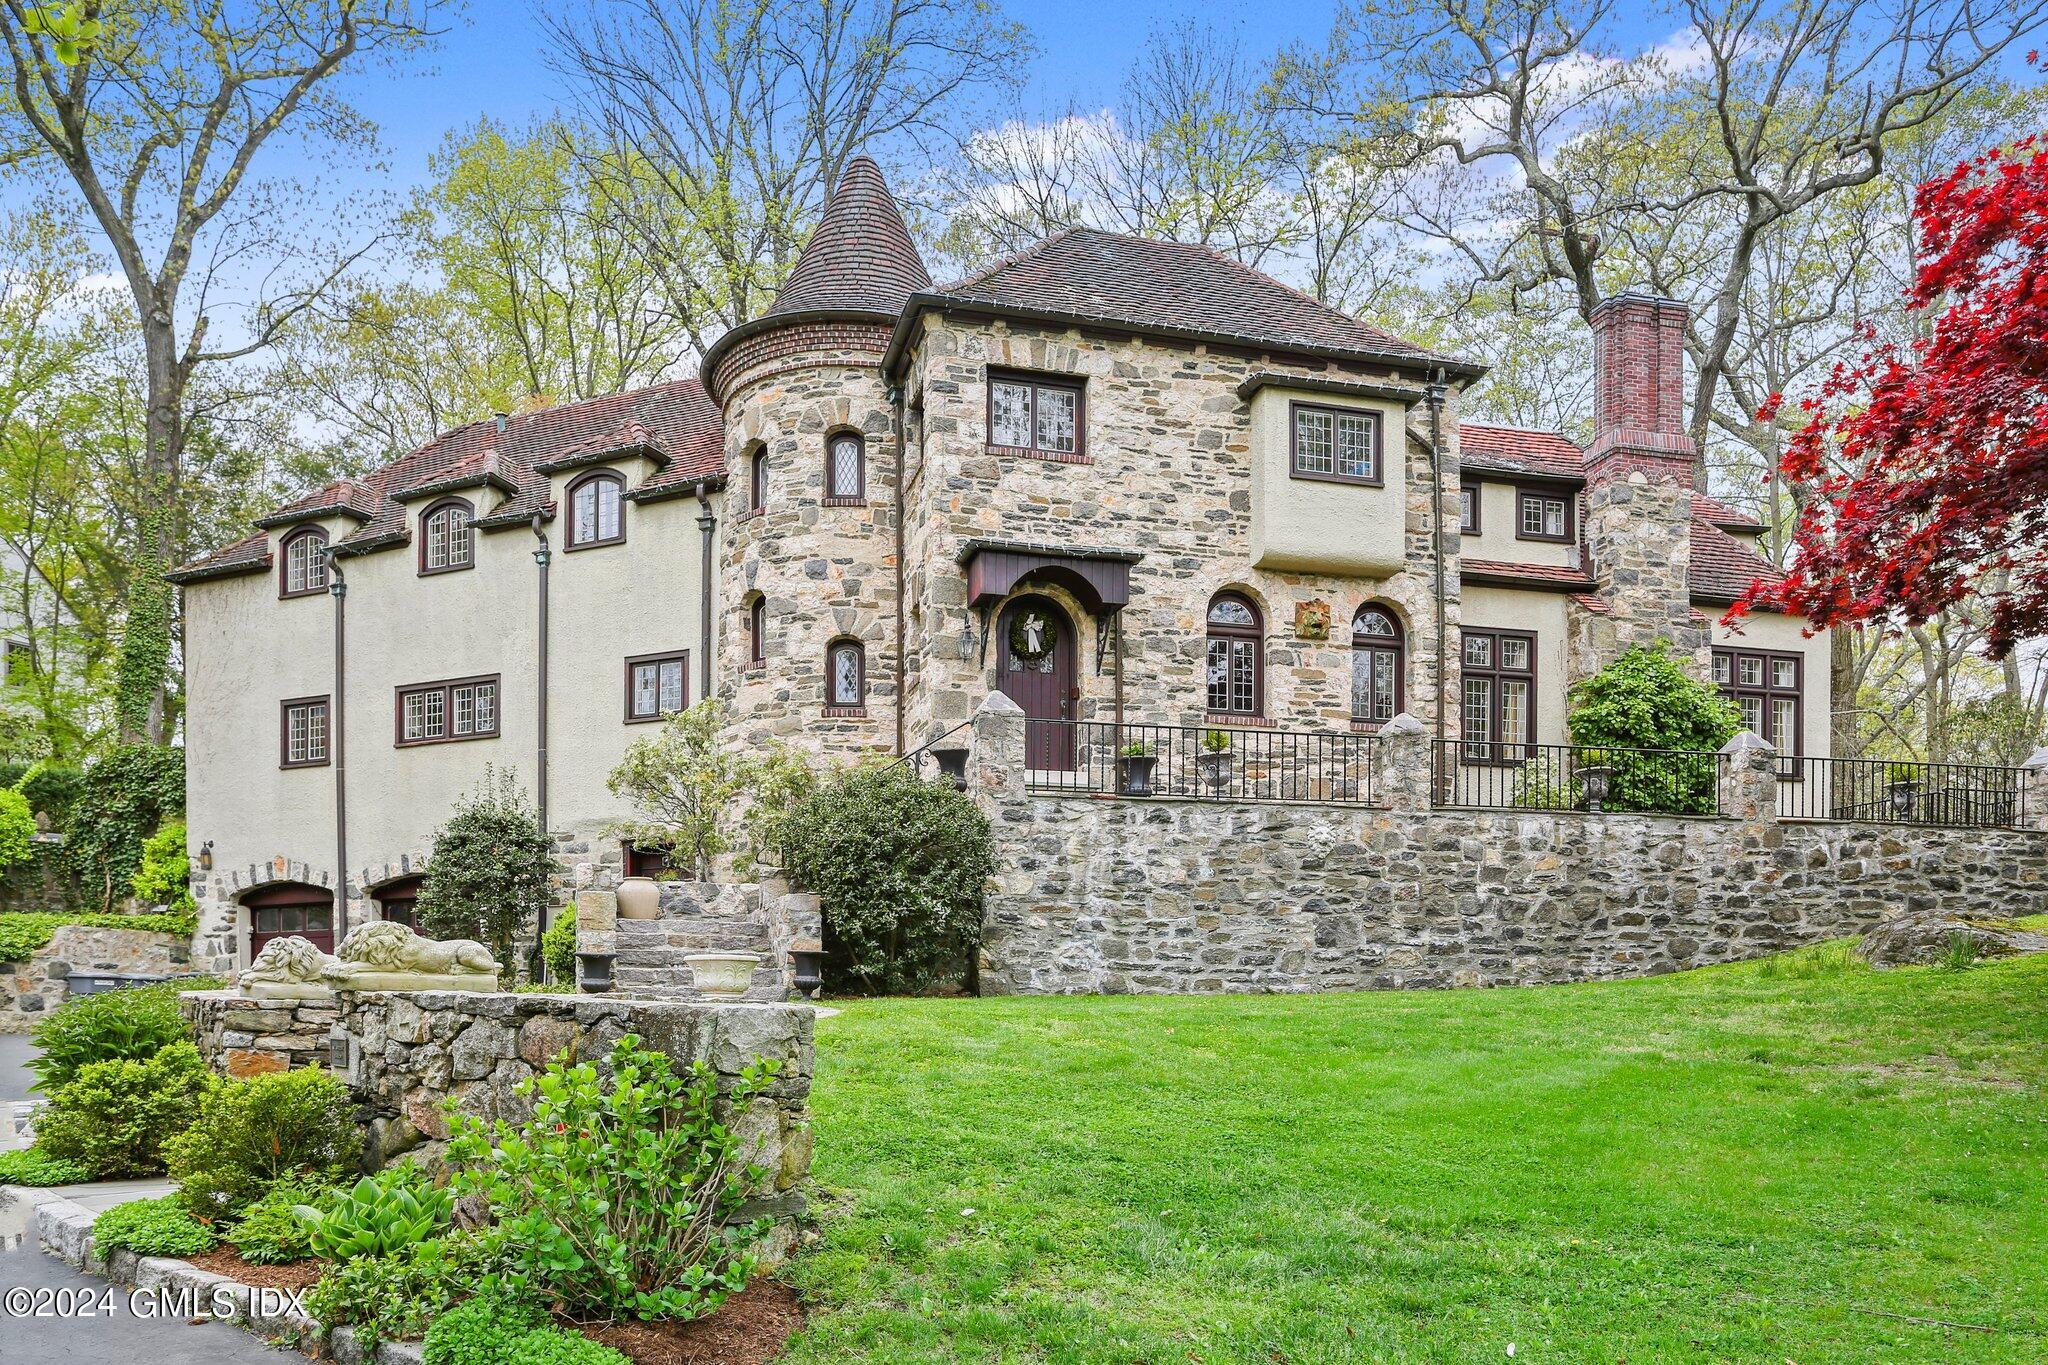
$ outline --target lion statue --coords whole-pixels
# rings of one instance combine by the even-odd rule
[[[343,939],[338,956],[327,964],[324,975],[329,985],[340,990],[496,990],[500,965],[484,945],[470,940],[437,941],[419,936],[403,924],[377,920],[355,928]]]
[[[304,937],[288,936],[270,940],[250,965],[237,976],[236,983],[245,995],[268,998],[317,998],[328,994],[327,977],[335,961]]]

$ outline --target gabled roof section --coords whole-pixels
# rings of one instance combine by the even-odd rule
[[[1775,584],[1782,580],[1783,572],[1738,539],[1695,515],[1690,531],[1689,593],[1694,600],[1718,604],[1730,604],[1738,600],[1754,581]]]
[[[552,515],[544,469],[570,452],[646,453],[659,468],[628,495],[642,501],[685,493],[702,483],[721,483],[724,476],[723,418],[694,378],[604,396],[509,417],[501,430],[495,417],[446,432],[407,455],[360,478],[332,483],[258,520],[262,527],[344,512],[364,524],[334,543],[338,553],[356,554],[407,542],[405,501],[476,487],[495,490],[497,502],[477,507],[476,524],[488,528],[525,523],[536,513]],[[183,583],[268,565],[267,538],[258,534],[182,566],[169,577]]]
[[[1751,533],[1760,533],[1767,529],[1764,524],[1747,514],[1736,510],[1708,495],[1695,492],[1692,501],[1692,513],[1694,517],[1727,530]]]
[[[918,299],[937,305],[980,306],[1000,314],[1084,324],[1093,323],[1164,336],[1229,342],[1287,353],[1337,357],[1413,367],[1440,365],[1460,376],[1475,377],[1484,368],[1455,357],[1437,354],[1358,320],[1208,247],[1072,228]]]
[[[892,321],[913,293],[931,288],[932,281],[878,165],[865,155],[851,159],[792,271],[763,318],[774,318],[823,312],[867,312]]]
[[[1551,478],[1583,479],[1583,453],[1577,445],[1559,432],[1494,424],[1460,423],[1458,429],[1462,467],[1485,473],[1521,474]]]

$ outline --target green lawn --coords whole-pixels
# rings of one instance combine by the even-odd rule
[[[827,1192],[822,1244],[790,1271],[815,1307],[792,1361],[1506,1361],[1663,1361],[2039,1361],[2048,1357],[2048,957],[1952,970],[1858,971],[1831,947],[1768,963],[1625,983],[1536,989],[1317,996],[856,1002],[818,1027],[817,1176]],[[1992,1330],[1949,1330],[1905,1318],[1940,1318]]]

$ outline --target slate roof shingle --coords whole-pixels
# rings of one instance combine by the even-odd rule
[[[867,312],[893,320],[913,293],[931,288],[932,280],[877,164],[865,155],[851,159],[792,271],[762,318],[773,318],[820,311]]]
[[[1119,235],[1086,228],[1072,228],[931,293],[934,299],[1035,315],[1121,325],[1164,334],[1199,335],[1292,351],[1354,355],[1366,358],[1440,363],[1463,373],[1475,372],[1471,362],[1429,351],[1332,308],[1209,247]]]

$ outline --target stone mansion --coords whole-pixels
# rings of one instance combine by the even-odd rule
[[[1595,310],[1596,430],[1588,449],[1553,433],[1460,421],[1461,398],[1482,367],[1399,340],[1209,249],[1072,229],[951,285],[935,286],[874,163],[852,162],[775,303],[710,347],[696,378],[466,425],[361,478],[332,483],[262,516],[252,534],[175,570],[184,595],[190,830],[207,952],[243,962],[272,935],[300,932],[330,948],[341,924],[408,914],[432,831],[489,766],[518,774],[570,862],[634,865],[640,855],[600,836],[621,815],[605,778],[641,727],[708,694],[722,699],[738,743],[773,735],[837,759],[942,746],[997,691],[1035,718],[1267,733],[1369,734],[1405,711],[1432,732],[1507,752],[1565,741],[1566,690],[1631,642],[1661,639],[1729,692],[1779,752],[1824,756],[1829,737],[1827,643],[1787,617],[1754,617],[1732,636],[1716,618],[1769,565],[1754,549],[1763,527],[1694,490],[1695,451],[1685,433],[1681,306],[1625,293]],[[1033,728],[1028,767],[1056,771],[1077,761],[1071,728]]]

